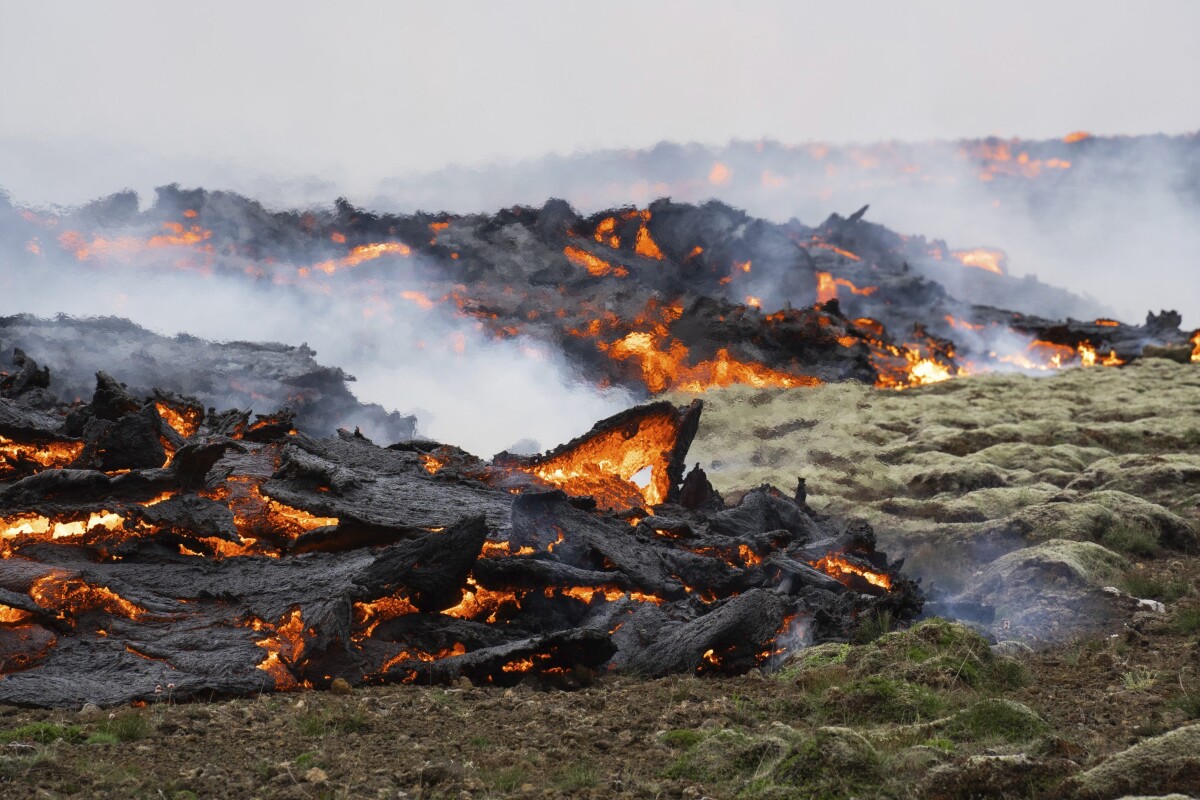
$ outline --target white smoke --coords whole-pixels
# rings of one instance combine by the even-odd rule
[[[386,409],[418,414],[418,435],[452,443],[487,457],[521,440],[534,439],[549,447],[581,434],[596,420],[631,405],[632,399],[622,391],[600,392],[576,379],[559,355],[530,340],[493,340],[472,321],[455,317],[440,304],[428,309],[399,299],[392,302],[337,293],[325,294],[217,273],[207,277],[152,262],[137,267],[101,269],[75,263],[30,262],[23,264],[6,263],[0,270],[0,315],[27,313],[43,317],[112,315],[125,317],[161,335],[188,334],[215,341],[275,341],[293,345],[309,344],[321,364],[341,367],[358,380],[349,386],[361,402],[377,402]],[[118,375],[123,365],[114,363],[106,368]]]

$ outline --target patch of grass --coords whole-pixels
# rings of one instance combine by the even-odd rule
[[[362,733],[370,729],[370,721],[366,714],[360,711],[331,711],[315,710],[301,715],[296,722],[300,731],[304,736],[317,737],[333,734]]]
[[[838,798],[857,796],[879,789],[879,781],[883,776],[884,758],[859,734],[841,729],[820,729],[809,739],[797,745],[774,771],[774,780],[794,788],[787,797]]]
[[[1186,693],[1177,698],[1173,701],[1173,705],[1181,710],[1187,715],[1188,719],[1200,719],[1200,691]]]
[[[1123,525],[1116,525],[1101,538],[1100,543],[1109,549],[1148,558],[1156,556],[1160,550],[1160,545],[1155,535],[1142,529]]]
[[[507,769],[484,772],[481,776],[483,780],[491,789],[504,795],[512,794],[522,785],[527,782],[527,770],[522,764]]]
[[[468,741],[468,745],[477,749],[486,749],[492,746],[491,740],[483,736],[473,736]]]
[[[848,723],[890,722],[911,724],[935,718],[945,710],[945,700],[928,687],[879,676],[872,676],[850,682],[842,687],[833,687],[826,694],[822,703],[824,715],[831,720]]]
[[[764,776],[788,751],[788,744],[774,735],[754,736],[740,730],[726,729],[712,733],[689,749],[667,768],[664,775],[669,778],[678,778],[704,783],[741,782]]]
[[[587,762],[577,762],[566,766],[557,771],[554,777],[554,786],[563,792],[573,792],[594,787],[598,781],[598,773],[594,766]]]
[[[1164,602],[1172,602],[1190,593],[1190,586],[1187,580],[1169,580],[1148,575],[1144,571],[1130,570],[1123,575],[1117,584],[1121,589],[1137,598],[1158,600]]]
[[[1157,674],[1155,671],[1139,667],[1122,673],[1122,682],[1126,689],[1138,691],[1151,688],[1157,681]]]
[[[133,741],[142,739],[149,735],[151,726],[148,720],[142,715],[135,712],[124,712],[102,722],[93,736],[97,734],[105,734],[112,737],[121,742]]]
[[[1019,742],[1028,741],[1046,730],[1048,725],[1031,710],[1021,704],[1001,699],[988,699],[977,703],[955,715],[945,727],[945,732],[957,740],[983,741],[999,739],[1009,742]]]
[[[924,746],[929,747],[949,753],[954,751],[956,747],[954,742],[948,738],[937,737],[921,742]]]
[[[306,770],[317,765],[317,754],[310,752],[305,752],[298,755],[294,760],[296,767],[302,770]]]
[[[0,731],[0,743],[22,742],[44,744],[50,744],[61,739],[70,743],[78,743],[84,739],[81,729],[76,726],[67,726],[44,722],[32,722],[7,731]]]
[[[853,641],[857,644],[867,644],[872,643],[893,630],[895,621],[890,611],[882,611],[864,615],[860,620],[853,634]]]
[[[105,731],[97,731],[88,736],[84,743],[88,745],[101,745],[116,744],[121,741],[115,734]]]
[[[1063,662],[1070,666],[1078,666],[1084,654],[1093,654],[1102,651],[1107,645],[1107,641],[1103,638],[1093,636],[1075,639],[1061,656]]]
[[[1200,608],[1188,608],[1179,610],[1172,621],[1172,629],[1181,634],[1188,635],[1196,633],[1200,633]]]
[[[689,729],[675,729],[664,732],[660,737],[660,741],[671,746],[683,748],[690,748],[705,738],[705,734],[699,730]]]

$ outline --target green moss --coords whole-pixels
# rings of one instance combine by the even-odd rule
[[[553,780],[554,786],[563,792],[575,792],[594,787],[598,781],[598,774],[596,769],[590,762],[577,762],[565,766],[556,771]]]
[[[846,723],[902,723],[909,724],[930,720],[943,712],[946,703],[940,696],[925,686],[908,683],[880,676],[872,676],[850,682],[842,687],[833,687],[824,695],[822,711],[828,720]]]
[[[764,777],[774,765],[786,755],[789,749],[788,743],[777,736],[752,736],[742,731],[728,730],[716,731],[698,742],[667,768],[665,776],[669,778],[680,778],[703,783],[743,783]]]
[[[1200,633],[1200,608],[1193,607],[1193,608],[1180,609],[1175,615],[1171,623],[1172,628],[1175,632],[1186,635]]]
[[[139,740],[149,735],[151,728],[149,721],[141,714],[134,712],[126,712],[104,721],[99,727],[97,733],[109,735],[122,742]]]
[[[698,730],[690,729],[677,729],[668,731],[660,735],[660,741],[671,746],[683,748],[690,748],[705,738],[705,733]]]
[[[1130,570],[1123,575],[1118,582],[1118,587],[1137,598],[1160,600],[1164,602],[1173,602],[1190,593],[1191,589],[1190,582],[1185,580],[1171,580],[1150,575],[1143,571],[1135,570]]]
[[[0,743],[22,742],[27,743],[50,744],[61,739],[70,743],[76,743],[84,740],[84,735],[79,727],[71,725],[61,725],[45,722],[32,722],[7,731],[0,731]]]
[[[481,775],[482,780],[493,790],[505,795],[511,795],[522,785],[528,782],[528,772],[522,764],[505,769],[485,771]]]
[[[996,690],[1022,685],[1025,680],[1025,670],[1016,659],[995,655],[985,640],[976,632],[962,624],[939,619],[929,619],[921,622],[909,629],[888,634],[869,646],[855,649],[846,659],[846,666],[857,675],[875,674],[940,689],[961,688]]]
[[[811,737],[798,742],[775,769],[772,776],[775,782],[793,787],[795,796],[826,798],[848,797],[867,789],[878,788],[878,783],[883,774],[883,758],[867,740],[853,730],[828,727],[817,729]]]
[[[943,732],[958,741],[983,741],[998,739],[1010,742],[1028,741],[1047,730],[1048,726],[1036,713],[1022,704],[1003,699],[985,699],[953,715],[943,727]]]
[[[366,714],[356,710],[352,711],[336,711],[314,710],[301,715],[297,720],[297,725],[301,733],[306,736],[322,736],[334,734],[357,733],[362,733],[370,729],[370,721]]]
[[[1158,554],[1160,549],[1157,537],[1154,533],[1138,528],[1122,525],[1117,525],[1101,537],[1100,543],[1109,549],[1130,554],[1149,558]]]

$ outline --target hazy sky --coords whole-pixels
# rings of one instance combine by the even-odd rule
[[[45,139],[51,144],[24,158],[22,179],[63,168],[65,155],[88,146],[122,153],[122,162],[150,164],[187,158],[243,165],[279,175],[313,175],[351,187],[393,174],[442,166],[614,146],[644,146],[663,139],[714,143],[766,136],[788,141],[952,138],[993,134],[1048,138],[1081,128],[1097,133],[1181,132],[1200,128],[1200,1],[1073,0],[1069,2],[836,2],[513,2],[165,2],[8,2],[0,3],[0,139],[11,152],[0,158],[0,173],[12,167],[21,142]]]

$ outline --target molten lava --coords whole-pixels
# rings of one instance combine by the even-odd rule
[[[658,505],[665,502],[671,487],[667,468],[679,434],[677,417],[671,409],[641,418],[632,429],[627,427],[603,431],[588,438],[572,448],[522,469],[551,485],[577,496],[592,495],[602,507],[623,508]],[[649,475],[643,487],[633,480],[648,469]]]
[[[179,406],[168,404],[162,401],[155,402],[155,407],[163,421],[184,438],[190,438],[196,433],[203,418],[203,409],[196,407],[183,405]]]
[[[611,273],[618,275],[627,275],[628,271],[621,267],[616,267],[600,258],[580,248],[568,245],[564,249],[564,254],[571,263],[584,268],[593,276],[602,277]]]
[[[83,442],[65,442],[19,443],[0,435],[0,477],[25,466],[32,466],[34,470],[66,467],[80,456],[84,447]]]
[[[860,577],[872,585],[885,590],[891,590],[891,578],[886,574],[871,571],[849,561],[840,553],[830,553],[815,561],[809,562],[813,567],[825,573],[847,585],[852,585],[852,576]]]
[[[956,250],[951,252],[952,256],[965,266],[981,269],[999,275],[1007,275],[1007,257],[1003,250],[987,248],[976,248],[968,250]]]
[[[146,615],[146,610],[126,600],[105,586],[91,586],[82,579],[59,573],[51,573],[34,580],[28,594],[41,606],[49,611],[53,611],[59,619],[73,622],[89,611],[102,611],[109,614],[136,620]]]

